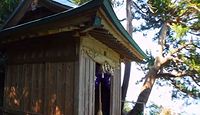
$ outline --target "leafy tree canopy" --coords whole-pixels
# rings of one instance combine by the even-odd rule
[[[80,5],[88,1],[91,1],[89,0],[72,0],[73,3]]]
[[[141,0],[137,0],[137,2],[132,2],[135,9],[133,13],[134,14],[133,18],[137,19],[141,19],[145,22],[139,27],[134,30],[135,31],[145,32],[151,29],[160,29],[153,39],[158,42],[158,55],[154,57],[154,56],[150,55],[148,66],[144,67],[146,71],[150,69],[159,61],[160,66],[158,71],[156,74],[156,78],[167,80],[171,81],[175,88],[187,95],[192,97],[196,99],[200,97],[200,43],[199,39],[200,31],[200,4],[199,0],[149,0],[145,2]]]
[[[12,15],[12,13],[18,4],[19,0],[1,0],[0,3],[0,29],[1,27],[8,18],[10,15],[11,13]]]
[[[177,90],[174,90],[172,97],[177,97],[177,91],[181,91],[183,95],[192,97],[195,99],[200,99],[200,43],[199,39],[200,31],[200,4],[199,0],[146,0],[148,1],[140,0],[135,1],[137,2],[132,1],[133,5],[133,9],[132,10],[133,14],[133,18],[139,20],[143,20],[143,24],[137,28],[134,29],[134,31],[138,31],[146,33],[154,30],[159,30],[155,35],[153,39],[157,44],[157,55],[153,56],[149,52],[150,58],[147,60],[148,64],[144,67],[143,65],[142,69],[146,71],[146,75],[144,84],[141,92],[139,97],[137,101],[141,102],[146,103],[151,92],[153,86],[156,79],[166,80],[171,82]],[[140,108],[137,104],[136,106]]]

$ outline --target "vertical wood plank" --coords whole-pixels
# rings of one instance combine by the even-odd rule
[[[65,76],[66,78],[64,67],[65,64],[64,63],[60,63],[60,65],[59,69],[60,69],[59,73],[60,79],[59,78],[60,84],[59,88],[58,93],[60,93],[60,95],[59,100],[60,98],[59,103],[61,104],[59,104],[61,108],[61,114],[65,115],[63,114],[65,114],[65,101],[62,100],[65,100]]]
[[[55,84],[57,84],[56,79],[56,73],[57,69],[56,68],[56,64],[54,63],[49,63],[50,67],[49,80],[50,78],[49,84],[50,82],[49,86],[49,90],[48,88],[49,92],[50,100],[49,99],[50,114],[48,115],[54,115],[55,114],[56,104],[57,95],[56,94],[57,85]]]
[[[43,108],[44,106],[44,64],[38,64],[38,70],[37,68],[38,72],[38,97],[39,109],[39,113],[44,114]]]
[[[78,97],[82,100],[79,100],[80,104],[80,105],[84,105],[80,108],[80,111],[83,111],[84,115],[93,115],[94,113],[94,109],[95,97],[94,92],[95,94],[95,80],[94,82],[95,76],[95,62],[87,56],[83,55],[82,54],[80,61],[81,59],[80,64],[80,74],[81,72],[80,76],[81,76],[79,80],[79,84],[81,87],[79,94],[82,97]],[[80,114],[82,114],[81,112]]]
[[[83,58],[85,59],[85,63],[84,66],[85,64],[85,69],[84,74],[85,72],[84,76],[85,74],[84,79],[84,95],[85,99],[84,97],[85,107],[84,105],[85,109],[84,107],[85,113],[85,115],[88,115],[89,105],[89,95],[90,97],[89,93],[88,89],[89,91],[89,85],[90,85],[88,81],[89,81],[89,76],[90,78],[89,74],[90,70],[89,65],[89,61],[91,61],[87,58]]]
[[[23,103],[24,107],[24,111],[29,111],[30,109],[29,110],[30,106],[29,108],[30,102],[30,95],[31,95],[29,82],[30,80],[28,74],[27,68],[26,65],[22,65],[24,66],[21,68],[23,68],[23,72],[22,75],[24,78],[24,83],[25,97],[23,100],[24,100],[24,105]]]
[[[79,57],[78,58],[75,62],[75,82],[73,83],[77,84],[75,86],[74,92],[75,90],[74,95],[74,99],[75,103],[74,108],[75,115],[81,115],[85,114],[84,111],[84,106],[85,108],[84,101],[85,97],[84,96],[84,92],[85,88],[84,90],[85,83],[84,85],[85,71],[85,62],[84,55],[80,52],[82,51],[79,51],[79,48],[77,48],[79,52]]]
[[[4,92],[4,96],[5,94],[4,99],[4,107],[7,108],[9,107],[9,97],[10,99],[9,95],[11,84],[11,79],[12,67],[10,64],[8,67],[7,65],[6,72],[5,83]]]
[[[48,97],[49,99],[48,92],[48,84],[49,82],[48,77],[49,73],[48,75],[49,71],[49,68],[47,63],[46,65],[44,62],[45,70],[45,78],[44,85],[45,83],[44,92],[44,98],[45,96],[44,101],[44,114],[47,115],[48,115],[48,109],[49,111],[48,104]]]
[[[57,115],[61,115],[62,113],[61,99],[62,97],[61,93],[62,81],[62,77],[60,73],[61,73],[61,66],[60,68],[61,64],[59,63],[55,64],[55,66],[57,68],[53,68],[57,70],[55,71],[56,75],[55,78],[56,76],[56,85],[55,83],[56,87],[56,105],[55,108],[56,106],[55,110],[55,114]]]
[[[110,97],[110,111],[111,115],[114,115],[115,114],[114,110],[115,106],[115,102],[114,98],[115,92],[114,93],[115,89],[115,83],[114,78],[112,75],[110,79],[111,79],[111,87],[110,92],[111,90],[110,94],[111,92]]]
[[[36,72],[35,68],[36,70],[35,64],[29,65],[28,63],[28,67],[29,67],[31,72],[29,78],[30,76],[31,81],[30,79],[31,85],[31,97],[30,95],[31,99],[31,103],[30,108],[31,106],[31,112],[36,112],[37,111],[35,105],[36,107],[35,103],[37,96],[36,81],[37,77],[36,79],[37,74],[36,76]]]
[[[75,84],[74,83],[74,76],[73,78],[74,74],[74,64],[73,62],[71,63],[66,64],[67,72],[67,74],[66,79],[67,77],[66,84],[66,100],[65,98],[66,103],[64,104],[66,104],[65,108],[68,113],[66,114],[74,114],[73,110],[74,104],[74,85],[77,85]]]
[[[80,74],[81,74],[81,78],[79,80],[80,84],[81,94],[80,93],[81,97],[78,97],[81,99],[79,100],[81,103],[82,108],[81,109],[82,113],[84,113],[84,115],[86,115],[85,112],[85,71],[86,73],[85,68],[85,62],[86,64],[85,60],[86,61],[84,57],[82,57],[83,59],[81,63],[81,70],[82,70]]]
[[[33,81],[34,79],[33,74],[34,76],[34,74],[32,70],[32,67],[27,64],[25,64],[27,69],[27,74],[29,82],[30,91],[29,100],[30,100],[28,112],[29,111],[33,112],[33,106],[34,92],[33,93],[34,90],[34,85],[33,87],[34,83]]]
[[[19,82],[20,88],[21,92],[20,90],[21,96],[20,100],[22,101],[20,101],[21,105],[21,110],[22,110],[26,109],[24,107],[24,99],[26,98],[25,95],[26,97],[25,86],[24,88],[25,84],[25,78],[24,73],[23,69],[24,71],[23,66],[22,63],[20,66],[19,64],[20,72],[19,70],[20,76],[19,74],[20,81]]]
[[[94,113],[95,109],[94,111],[95,105],[95,69],[96,65],[95,67],[96,63],[92,60],[90,58],[90,76],[89,85],[90,83],[89,90],[90,88],[89,93],[90,94],[89,97],[90,97],[89,100],[89,105],[90,103],[89,110],[89,115],[94,115]]]
[[[121,82],[120,73],[120,69],[116,69],[114,72],[114,74],[111,78],[111,98],[110,96],[111,102],[110,108],[111,112],[111,115],[121,115]]]
[[[57,85],[56,89],[57,87],[56,92],[57,97],[56,102],[56,115],[60,115],[63,114],[62,99],[61,101],[62,97],[62,89],[61,91],[63,80],[62,79],[63,77],[61,73],[62,73],[62,64],[61,63],[57,63],[56,66],[57,71],[56,72],[56,85]]]
[[[63,87],[64,94],[63,92],[64,96],[64,101],[65,99],[64,104],[64,114],[67,114],[68,113],[67,108],[68,107],[67,104],[68,104],[67,101],[67,93],[68,95],[67,90],[67,76],[68,78],[67,73],[68,73],[67,70],[67,64],[65,63],[64,62],[62,66],[63,72],[62,76],[63,74],[64,85],[64,89]]]
[[[81,101],[80,103],[81,98],[80,100],[81,94],[81,83],[80,85],[82,78],[81,80],[82,75],[79,73],[83,73],[82,72],[81,68],[82,64],[81,65],[82,61],[81,56],[79,56],[79,57],[75,62],[75,72],[74,85],[75,83],[74,88],[74,115],[79,115],[81,114],[81,110],[83,110],[79,107],[81,107]]]
[[[92,94],[92,89],[93,85],[91,81],[93,76],[92,76],[91,72],[93,71],[93,67],[91,63],[92,62],[89,58],[88,66],[89,64],[89,70],[88,75],[89,73],[88,84],[88,98],[89,96],[88,101],[89,102],[88,105],[89,103],[88,108],[88,115],[91,115],[92,113],[92,97],[93,99]]]

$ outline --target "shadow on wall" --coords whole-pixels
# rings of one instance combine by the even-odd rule
[[[23,93],[18,92],[19,90],[20,89],[13,86],[8,88],[5,88],[6,103],[5,101],[6,105],[7,103],[6,108],[10,108],[14,111],[13,112],[15,111],[19,113],[20,112],[24,114],[37,114],[35,115],[43,114],[45,113],[44,106],[45,106],[44,103],[45,103],[43,99],[36,98],[34,99],[29,100],[31,96],[27,89],[28,88],[24,88],[22,92]],[[49,111],[48,114],[51,115],[64,115],[64,111],[63,113],[61,106],[56,104],[56,94],[54,94],[50,96],[50,98],[47,103],[47,107]]]
[[[10,65],[8,67],[5,83],[4,92],[3,112],[4,111],[21,114],[38,115],[42,114],[45,115],[69,115],[69,114],[73,115],[73,100],[74,94],[73,89],[74,77],[72,77],[74,74],[74,63],[68,62],[70,63],[54,63],[32,64]]]

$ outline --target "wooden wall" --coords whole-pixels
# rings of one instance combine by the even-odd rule
[[[114,70],[113,76],[111,78],[111,90],[110,95],[111,93],[110,100],[110,115],[121,115],[121,75],[120,71],[121,71],[119,64],[120,65],[119,61],[120,59],[119,55],[108,47],[93,38],[89,36],[84,36],[81,40],[80,44],[80,48],[79,67],[77,68],[79,72],[76,76],[76,77],[75,81],[77,85],[75,87],[76,92],[75,93],[77,100],[74,101],[76,101],[75,108],[75,115],[94,115],[95,103],[95,75],[96,63],[103,64],[107,62],[113,66]]]
[[[77,95],[78,98],[79,96],[79,106],[77,111],[78,111],[77,115],[94,115],[95,103],[95,72],[96,62],[86,55],[82,55],[80,61],[80,72],[79,81],[76,81],[80,83],[80,84],[79,88],[77,88],[79,91]],[[120,68],[119,68],[117,69],[116,69],[111,77],[111,90],[110,95],[111,93],[110,100],[110,115],[121,115],[121,79],[120,74],[121,76]],[[78,80],[77,78],[76,80]]]
[[[95,103],[95,75],[96,63],[103,64],[106,62],[111,63],[114,69],[114,73],[111,79],[110,115],[120,115],[121,107],[121,102],[120,71],[120,67],[118,67],[120,60],[119,55],[108,47],[104,45],[96,40],[91,39],[92,44],[82,41],[79,42],[72,39],[64,39],[60,36],[52,36],[47,39],[37,39],[30,41],[26,41],[10,45],[7,49],[8,59],[8,63],[6,75],[4,97],[4,107],[8,112],[20,114],[45,115],[94,115]],[[114,57],[112,59],[112,53]]]
[[[121,74],[121,69],[119,68],[115,70],[113,75],[111,79],[111,98],[110,96],[111,102],[111,106],[110,104],[111,111],[111,115],[121,115],[121,76],[120,78]]]
[[[7,69],[7,72],[5,86],[4,107],[8,109],[10,109],[14,111],[22,111],[30,113],[39,113],[47,115],[61,115],[70,113],[73,114],[73,85],[74,78],[73,80],[74,72],[74,64],[73,62],[69,62],[67,63],[53,63],[31,64],[27,64],[9,65]]]
[[[4,108],[8,113],[27,114],[32,114],[55,115],[74,115],[74,89],[75,61],[75,41],[71,40],[65,40],[59,37],[61,36],[54,36],[44,40],[40,40],[26,41],[19,43],[13,44],[7,48],[8,60],[8,64],[6,70],[6,75],[4,95]],[[58,39],[54,39],[54,37],[58,37]]]
[[[77,85],[75,86],[76,94],[75,92],[76,97],[74,98],[76,98],[75,113],[76,111],[75,115],[94,115],[95,101],[95,71],[96,63],[90,58],[86,55],[82,54],[80,57],[80,60],[79,65],[80,63],[79,70],[79,74],[77,74],[75,81]]]

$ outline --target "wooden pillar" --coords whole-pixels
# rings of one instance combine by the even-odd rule
[[[74,106],[75,115],[94,115],[94,110],[95,104],[94,106],[95,100],[95,95],[94,97],[95,91],[95,65],[96,63],[90,58],[82,53],[81,53],[79,58],[79,62],[76,62],[76,71],[79,70],[79,71],[75,76],[75,108]]]
[[[114,73],[111,79],[111,98],[110,96],[111,102],[110,107],[111,109],[109,110],[111,110],[110,114],[111,112],[111,115],[121,115],[121,76],[120,78],[121,74],[121,69],[119,68],[120,69],[115,69]]]

